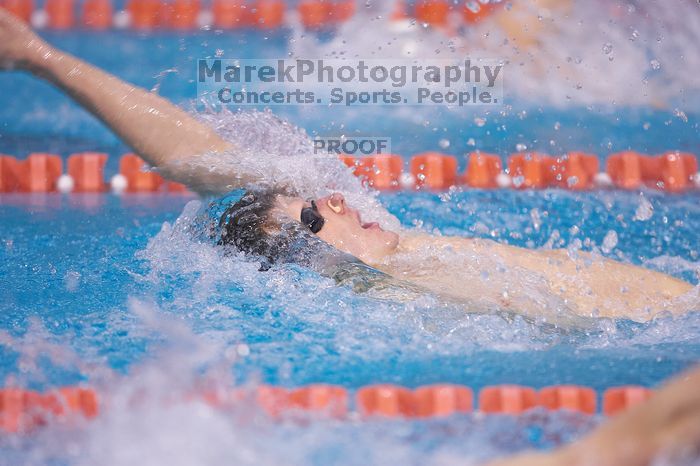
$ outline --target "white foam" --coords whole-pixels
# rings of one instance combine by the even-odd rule
[[[386,228],[395,230],[399,228],[399,221],[384,209],[373,191],[369,191],[336,156],[329,154],[315,154],[312,141],[305,131],[278,117],[269,111],[230,112],[226,110],[218,111],[211,110],[197,115],[207,124],[216,129],[223,138],[230,142],[235,149],[223,154],[206,154],[162,167],[163,172],[177,172],[179,180],[187,182],[195,189],[206,194],[223,194],[244,185],[250,185],[249,181],[262,185],[292,187],[302,198],[319,197],[338,191],[345,196],[349,204],[359,209],[367,221],[376,221]],[[203,186],[193,181],[197,173],[216,174],[214,183]]]

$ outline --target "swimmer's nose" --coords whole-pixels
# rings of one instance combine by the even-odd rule
[[[329,208],[335,212],[335,213],[340,214],[344,213],[345,209],[345,200],[342,194],[338,193],[333,193],[328,199],[327,203]]]

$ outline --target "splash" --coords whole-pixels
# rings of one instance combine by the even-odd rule
[[[37,432],[22,436],[0,435],[0,451],[8,464],[37,465],[47,464],[123,466],[137,463],[145,466],[207,464],[277,465],[328,464],[348,465],[363,464],[478,464],[488,459],[528,448],[556,444],[582,435],[598,423],[598,418],[566,413],[531,412],[519,418],[462,415],[425,421],[381,419],[343,420],[329,419],[321,415],[299,413],[274,419],[258,408],[252,396],[257,383],[244,386],[245,400],[228,407],[214,407],[199,396],[203,391],[224,393],[235,385],[226,368],[240,359],[238,347],[194,333],[187,323],[149,303],[131,299],[127,309],[145,330],[157,337],[158,343],[153,345],[150,358],[132,369],[127,376],[108,371],[98,376],[93,371],[91,385],[97,388],[100,398],[100,415],[92,421],[74,419],[69,422],[53,422]],[[27,336],[10,343],[15,347],[35,348],[33,337]],[[74,364],[72,356],[54,359],[57,365]],[[514,432],[506,445],[501,440],[504,431]],[[531,431],[541,432],[536,436],[529,435]]]
[[[37,432],[25,436],[0,435],[0,450],[6,463],[30,466],[46,464],[124,466],[136,463],[146,466],[185,466],[193,464],[292,465],[389,465],[398,464],[417,465],[482,464],[486,461],[534,448],[549,449],[582,437],[601,422],[603,418],[568,412],[550,412],[538,409],[516,417],[504,416],[457,415],[427,420],[397,420],[378,418],[337,420],[314,414],[292,413],[273,419],[252,401],[257,381],[244,385],[244,401],[228,406],[216,407],[204,401],[200,393],[225,393],[237,383],[226,368],[241,361],[240,344],[231,344],[194,331],[188,322],[147,302],[131,299],[127,308],[142,328],[157,337],[148,359],[132,368],[127,376],[108,371],[99,376],[93,372],[91,383],[100,393],[100,415],[94,420],[51,423]],[[32,335],[6,342],[17,348],[35,348]],[[57,364],[74,364],[74,359],[70,356],[54,358]]]
[[[678,317],[662,316],[646,324],[600,319],[595,329],[565,333],[518,318],[509,321],[497,315],[467,315],[460,309],[426,296],[405,303],[359,294],[313,272],[288,264],[260,273],[256,263],[241,255],[225,255],[195,227],[206,204],[193,200],[175,221],[150,225],[161,230],[152,237],[144,222],[136,230],[150,237],[147,247],[119,237],[118,248],[142,248],[133,262],[121,259],[129,270],[129,293],[140,298],[105,306],[107,313],[80,314],[80,324],[107,326],[90,344],[90,352],[72,350],[83,345],[78,333],[52,334],[55,319],[64,320],[63,307],[49,308],[46,328],[36,323],[23,336],[0,335],[2,348],[19,354],[23,363],[13,383],[26,387],[35,381],[51,386],[58,376],[35,360],[50,352],[52,364],[75,370],[104,396],[105,410],[93,423],[51,426],[28,437],[0,436],[0,458],[9,464],[28,465],[60,464],[120,466],[137,462],[146,466],[233,463],[246,465],[475,464],[529,448],[549,448],[585,434],[601,419],[536,411],[519,418],[462,416],[426,421],[394,421],[385,419],[336,421],[314,417],[273,421],[251,403],[230,409],[216,409],[188,394],[203,389],[226,390],[235,385],[253,389],[261,381],[290,386],[321,382],[340,384],[351,390],[361,385],[390,381],[411,387],[436,382],[460,383],[473,387],[508,382],[539,386],[561,383],[587,384],[600,389],[629,382],[652,385],[695,357],[700,347],[699,313]],[[405,208],[430,223],[432,211],[443,229],[463,233],[471,230],[461,222],[481,222],[486,230],[507,236],[507,227],[522,234],[533,223],[532,208],[537,208],[538,232],[545,238],[562,225],[578,224],[587,238],[589,223],[558,218],[548,213],[557,204],[559,211],[605,218],[591,203],[608,203],[610,215],[632,219],[638,203],[636,195],[611,194],[628,200],[626,206],[581,194],[561,193],[566,198],[586,199],[583,207],[564,209],[555,193],[533,194],[524,212],[517,206],[497,217],[484,205],[513,205],[503,192],[474,194],[453,195],[448,203],[427,195],[397,196]],[[129,352],[132,346],[143,346],[143,357],[120,354],[131,361],[127,371],[112,370],[105,355],[114,352],[106,334],[122,333],[126,342],[119,352]],[[673,216],[665,204],[676,200],[652,197],[656,213],[644,226],[662,215]],[[623,241],[616,248],[624,248],[627,231],[608,220],[598,227],[601,239],[609,228],[617,228]],[[89,293],[107,294],[115,285],[113,279],[101,279]],[[471,203],[480,208],[468,215],[449,215],[456,209],[470,209]],[[66,214],[59,219],[68,226],[76,220]],[[496,196],[501,202],[486,203],[484,196]],[[100,235],[112,229],[100,222]],[[685,256],[685,249],[665,251]],[[22,240],[13,246],[23,252]],[[95,247],[91,241],[75,244]],[[63,274],[56,274],[63,289]],[[90,240],[99,235],[89,229]]]
[[[367,2],[350,21],[340,26],[336,35],[330,40],[320,39],[296,24],[290,43],[291,56],[337,58],[439,58],[459,60],[466,58],[497,58],[507,61],[505,92],[516,101],[557,106],[582,105],[624,106],[645,105],[673,109],[675,104],[687,105],[697,98],[700,89],[694,76],[700,71],[700,59],[693,49],[700,39],[700,19],[695,2],[679,0],[664,2],[609,2],[604,0],[552,2],[542,0],[535,2],[508,2],[497,16],[465,28],[436,28],[411,20],[392,20],[393,2]],[[409,119],[415,112],[396,109]]]
[[[282,186],[290,188],[304,198],[318,198],[337,191],[342,192],[350,204],[360,209],[367,220],[380,222],[387,227],[395,230],[399,228],[399,221],[385,209],[377,198],[377,193],[366,188],[344,163],[332,154],[315,154],[311,138],[303,130],[276,116],[270,111],[231,112],[227,110],[215,111],[211,109],[198,115],[201,120],[217,130],[222,137],[232,145],[233,149],[223,153],[205,154],[182,161],[172,162],[160,168],[164,173],[183,181],[204,194],[224,194],[238,188],[255,185],[270,186]],[[205,178],[211,182],[205,186],[198,182],[197,178]]]

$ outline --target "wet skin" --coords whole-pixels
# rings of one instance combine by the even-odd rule
[[[438,236],[412,232],[397,233],[385,230],[378,224],[363,222],[361,214],[347,204],[341,193],[315,199],[319,213],[326,221],[317,236],[331,245],[390,275],[413,283],[445,297],[465,303],[467,308],[485,310],[496,307],[536,318],[543,317],[553,322],[568,312],[578,316],[594,317],[627,318],[638,321],[647,321],[662,312],[679,314],[697,307],[698,298],[691,296],[693,288],[690,284],[662,273],[614,261],[582,251],[570,252],[566,250],[531,250],[497,243],[486,239]],[[309,201],[295,197],[279,197],[277,201],[278,213],[299,221],[302,208],[311,206]]]
[[[395,251],[399,243],[399,237],[397,233],[384,230],[377,222],[363,222],[360,213],[355,209],[348,206],[342,194],[334,192],[332,195],[315,200],[319,213],[325,220],[323,227],[317,234],[321,239],[338,249],[354,256],[366,263],[371,264],[378,262]],[[299,221],[302,209],[311,205],[309,201],[301,198],[279,196],[277,200],[277,207],[283,214]]]

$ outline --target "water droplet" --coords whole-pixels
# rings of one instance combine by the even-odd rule
[[[602,50],[604,54],[608,55],[612,52],[613,48],[613,45],[610,43],[608,42],[603,45]]]
[[[517,151],[520,152],[527,150],[527,145],[526,145],[522,143],[519,143],[515,145]]]
[[[483,127],[486,123],[486,119],[478,117],[475,117],[474,119],[474,123],[479,127]]]
[[[443,149],[447,149],[450,145],[450,141],[447,139],[444,138],[439,140],[439,147]]]
[[[688,118],[684,111],[681,110],[677,108],[675,109],[674,110],[674,116],[675,116],[682,120],[684,123],[688,123]]]
[[[601,250],[606,254],[611,252],[616,246],[618,242],[618,236],[615,230],[609,230],[603,240]]]
[[[650,61],[650,65],[652,69],[657,70],[661,68],[661,64],[657,59],[653,59]]]
[[[647,221],[652,217],[654,209],[650,201],[642,194],[640,196],[640,203],[635,212],[633,219],[637,221]]]

